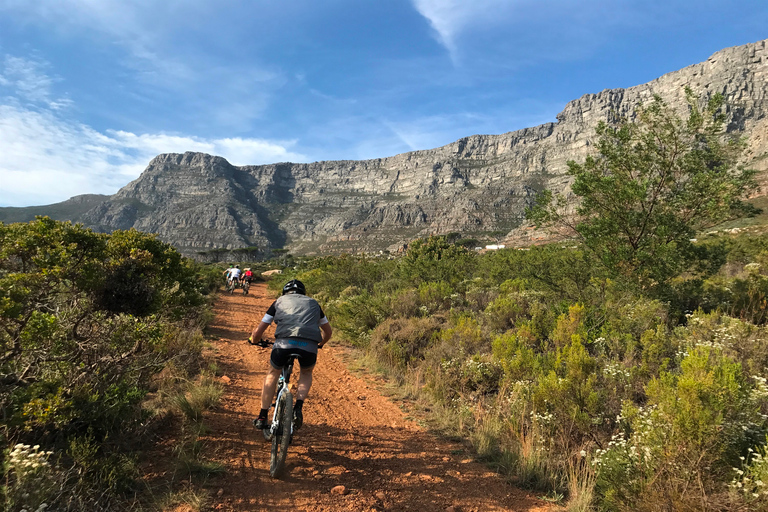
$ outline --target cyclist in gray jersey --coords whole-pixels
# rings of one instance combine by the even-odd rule
[[[283,295],[272,304],[259,324],[253,331],[251,341],[258,341],[272,322],[276,322],[275,340],[270,357],[270,367],[263,386],[261,410],[253,425],[260,429],[267,427],[267,414],[274,395],[278,379],[282,369],[287,363],[289,354],[295,353],[301,369],[294,412],[294,428],[298,429],[303,423],[303,403],[307,396],[312,384],[312,372],[317,359],[317,351],[331,338],[332,329],[319,304],[313,299],[306,296],[305,286],[299,280],[291,280],[283,288]]]

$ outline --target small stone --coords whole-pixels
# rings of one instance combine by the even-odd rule
[[[408,477],[412,476],[413,472],[411,471],[409,472],[404,474],[403,476]]]
[[[224,489],[222,488],[220,488],[217,493],[217,496],[220,497],[224,494]]]
[[[231,383],[231,380],[228,376],[224,375],[220,377],[220,381],[224,384],[227,385]]]
[[[465,459],[461,461],[461,464],[467,464],[473,462],[472,459]]]
[[[349,492],[348,491],[346,487],[342,485],[338,485],[334,487],[330,490],[330,494],[345,495]]]
[[[451,460],[450,457],[445,456],[445,457],[442,458],[442,461],[447,462]]]
[[[382,501],[385,500],[386,496],[384,492],[383,492],[380,491],[375,493],[376,498]]]

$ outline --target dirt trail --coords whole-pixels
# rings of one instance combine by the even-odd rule
[[[225,465],[229,473],[214,484],[214,509],[228,511],[367,511],[380,510],[429,512],[450,510],[461,511],[546,511],[548,505],[509,485],[482,465],[472,461],[461,446],[437,438],[406,419],[399,408],[376,391],[375,385],[351,374],[343,363],[344,348],[333,346],[333,340],[320,352],[312,389],[305,406],[305,424],[295,437],[287,458],[287,468],[281,481],[269,478],[269,446],[250,423],[259,409],[260,392],[268,362],[269,350],[247,345],[245,341],[254,325],[261,318],[271,302],[264,284],[253,286],[250,295],[223,295],[216,305],[216,317],[209,330],[218,340],[214,342],[217,361],[224,375],[230,379],[219,407],[209,414],[207,423],[212,430],[206,439],[208,455]],[[331,493],[331,488],[345,486],[346,494]]]

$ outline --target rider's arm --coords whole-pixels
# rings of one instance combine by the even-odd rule
[[[254,343],[260,340],[262,336],[274,319],[274,315],[276,314],[276,304],[274,301],[259,324],[252,332],[252,338],[251,338]]]
[[[322,341],[318,345],[318,347],[322,347],[324,345],[330,340],[332,333],[332,329],[329,323],[325,323],[320,326],[322,337]]]
[[[253,330],[252,335],[252,339],[254,343],[262,339],[262,336],[270,324],[263,321],[261,321],[257,327]]]

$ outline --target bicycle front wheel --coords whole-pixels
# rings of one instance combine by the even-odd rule
[[[291,434],[293,422],[293,405],[292,394],[287,390],[281,394],[275,413],[279,415],[279,425],[277,430],[272,438],[272,442],[270,466],[270,476],[273,478],[278,478],[283,470],[285,465],[287,450],[291,440]]]

